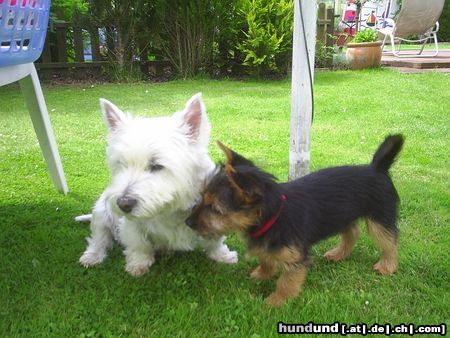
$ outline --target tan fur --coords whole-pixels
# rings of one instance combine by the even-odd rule
[[[260,257],[259,262],[260,260],[260,264],[250,275],[250,277],[257,280],[265,280],[269,279],[273,277],[277,271],[277,267],[273,261],[267,260],[262,257]]]
[[[236,197],[244,204],[251,204],[253,201],[252,194],[251,192],[247,192],[240,187],[237,183],[233,177],[233,173],[235,172],[233,168],[230,164],[226,164],[224,167],[224,172],[225,172],[231,187],[235,190],[236,194]]]
[[[283,247],[282,249],[275,251],[267,251],[262,248],[258,247],[258,248],[251,249],[250,254],[256,256],[261,260],[274,262],[274,264],[294,264],[300,261],[304,258],[303,256],[297,248],[289,247]]]
[[[220,149],[222,150],[226,157],[228,163],[232,163],[233,159],[233,154],[231,150],[222,143],[221,142],[217,140],[216,142]]]
[[[229,219],[230,227],[227,229],[231,230],[236,231],[236,230],[241,231],[245,230],[249,227],[255,225],[259,219],[259,210],[253,209],[255,210],[249,210],[245,213],[241,212],[240,213],[234,212],[229,213]]]
[[[214,203],[216,199],[215,200],[215,195],[210,193],[207,190],[203,195],[203,205],[210,205]]]
[[[397,243],[398,245],[397,235],[389,231],[384,227],[378,223],[370,219],[367,219],[367,224],[369,233],[374,239],[379,247],[381,251],[381,259],[374,265],[374,269],[378,272],[383,275],[388,275],[392,274],[396,271],[398,263],[397,260]]]
[[[301,290],[307,275],[307,269],[304,265],[299,267],[294,267],[290,269],[284,269],[276,284],[276,290],[265,300],[268,305],[275,307],[281,306],[289,299],[297,297]]]
[[[231,171],[227,171],[227,167],[233,168],[229,165],[226,165],[225,168],[225,172],[227,176],[228,180],[235,191],[236,193],[236,197],[242,202],[246,204],[248,204],[250,201],[245,191],[237,184],[232,175]]]
[[[224,153],[227,159],[227,163],[224,166],[224,171],[231,185],[234,189],[240,201],[244,204],[250,204],[253,202],[253,198],[256,193],[260,192],[259,190],[250,192],[244,190],[238,185],[233,176],[236,172],[233,166],[234,156],[232,150],[227,147],[219,141],[216,141],[218,145]]]
[[[245,230],[249,227],[254,225],[258,222],[259,210],[255,209],[248,209],[245,213],[229,212],[225,215],[218,215],[211,213],[206,213],[199,221],[199,225],[197,231],[201,233],[206,232],[210,234],[215,233],[222,235],[227,233],[236,232],[240,232]]]
[[[328,260],[335,261],[340,261],[346,259],[350,254],[360,234],[360,229],[356,223],[352,223],[345,231],[341,233],[341,238],[338,246],[326,252],[324,255]]]
[[[251,277],[255,279],[270,279],[276,272],[276,267],[281,266],[282,272],[278,280],[277,279],[276,289],[266,300],[267,304],[274,307],[278,307],[284,304],[286,300],[298,296],[307,274],[307,267],[298,264],[305,258],[297,248],[289,247],[285,247],[276,251],[266,251],[261,248],[252,249],[251,254],[255,255],[259,257],[260,265],[251,273]]]

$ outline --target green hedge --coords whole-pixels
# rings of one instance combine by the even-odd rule
[[[440,28],[439,32],[438,33],[438,37],[439,41],[444,42],[450,42],[450,0],[445,0],[445,2],[443,12],[439,20]]]

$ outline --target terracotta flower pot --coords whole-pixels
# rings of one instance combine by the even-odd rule
[[[376,42],[349,43],[347,43],[347,50],[346,54],[349,67],[353,70],[372,67],[376,67],[380,66],[382,53],[381,48],[381,42]]]

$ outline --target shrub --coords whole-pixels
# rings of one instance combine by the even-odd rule
[[[360,42],[374,42],[378,41],[378,34],[376,30],[372,29],[364,29],[366,30],[362,30],[357,33],[352,41],[353,42],[357,43]]]
[[[332,63],[334,51],[334,46],[326,46],[322,41],[318,40],[316,41],[315,56],[315,67],[320,68],[330,67]]]
[[[440,18],[439,19],[440,28],[438,33],[438,37],[439,41],[444,42],[450,42],[450,0],[446,0],[444,6],[442,14]]]
[[[234,1],[208,0],[161,0],[157,2],[157,15],[159,19],[161,46],[165,57],[169,59],[180,77],[184,78],[207,72],[211,66],[213,58],[214,50],[219,48],[218,41],[218,37],[222,32],[226,32],[226,25],[230,20],[227,19],[234,10]]]
[[[239,41],[235,49],[243,56],[243,65],[248,68],[249,73],[259,76],[270,73],[285,72],[291,56],[292,50],[293,10],[293,0],[287,0],[273,1],[271,0],[240,0],[238,3],[238,19],[242,25],[239,34]]]

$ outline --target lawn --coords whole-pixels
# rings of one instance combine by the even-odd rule
[[[212,125],[211,156],[217,161],[223,158],[212,140],[219,139],[283,180],[287,179],[290,112],[290,81],[231,81],[193,80],[154,84],[150,83],[46,86],[44,91],[71,193],[64,197],[53,189],[22,97],[16,85],[0,88],[0,335],[15,337],[179,336],[188,337],[255,337],[276,336],[277,322],[294,323],[379,323],[450,324],[450,286],[449,176],[450,76],[438,73],[402,74],[388,70],[357,71],[317,72],[315,82],[316,109],[312,129],[311,170],[342,164],[368,163],[379,144],[388,133],[403,133],[406,138],[405,147],[391,171],[402,201],[399,220],[400,238],[398,273],[391,277],[378,276],[372,268],[379,255],[364,226],[362,235],[349,259],[341,263],[329,263],[321,255],[338,241],[336,237],[322,242],[313,249],[314,259],[301,296],[280,309],[270,309],[262,302],[274,287],[275,281],[255,282],[247,276],[256,264],[253,258],[245,258],[245,248],[236,235],[228,237],[227,244],[239,252],[240,262],[233,266],[214,263],[199,251],[160,257],[145,277],[133,278],[124,271],[124,258],[119,247],[115,247],[103,265],[87,270],[79,266],[78,259],[85,249],[88,226],[74,222],[75,216],[89,211],[96,199],[108,183],[109,175],[105,166],[105,129],[98,106],[98,97],[108,98],[127,111],[146,116],[164,115],[183,108],[185,102],[194,92],[202,91]]]

